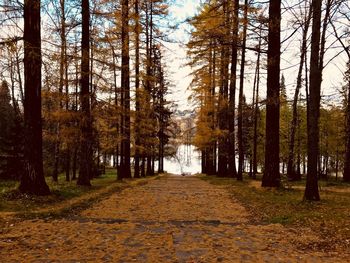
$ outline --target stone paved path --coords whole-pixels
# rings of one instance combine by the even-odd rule
[[[27,220],[7,225],[0,236],[0,262],[160,262],[347,262],[349,258],[335,258],[328,254],[300,251],[291,244],[293,237],[303,235],[297,231],[292,232],[277,224],[269,225],[256,225],[249,223],[247,211],[236,201],[232,198],[227,190],[221,187],[212,185],[193,176],[164,176],[145,185],[129,188],[120,193],[112,195],[77,216],[56,220]],[[307,238],[313,238],[308,234]]]

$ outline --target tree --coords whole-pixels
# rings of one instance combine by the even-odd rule
[[[122,135],[121,150],[122,148],[121,157],[121,162],[118,179],[127,178],[131,178],[130,155],[130,86],[129,49],[129,4],[128,0],[122,0],[122,33],[121,37],[122,45],[122,57],[121,80],[122,106]]]
[[[348,68],[346,74],[345,79],[347,82],[347,88],[348,92],[347,96],[346,113],[346,135],[347,133],[346,142],[346,147],[344,165],[343,180],[347,182],[350,182],[350,135],[349,137],[350,131],[350,54],[349,57]]]
[[[295,168],[294,158],[295,138],[297,127],[298,114],[297,110],[299,95],[302,83],[302,78],[303,66],[304,66],[307,49],[307,41],[308,31],[311,19],[312,12],[310,7],[308,14],[305,13],[304,22],[302,26],[302,38],[300,60],[294,97],[292,109],[293,111],[291,126],[290,138],[289,143],[289,151],[287,167],[287,175],[289,179],[294,180],[300,180],[300,174],[296,173]]]
[[[316,201],[320,200],[320,197],[318,189],[318,179],[317,168],[319,149],[319,125],[320,99],[320,93],[322,69],[320,67],[320,37],[321,15],[321,1],[313,0],[312,3],[312,8],[313,12],[312,19],[311,55],[310,64],[310,81],[307,117],[308,124],[307,131],[308,142],[307,143],[307,153],[308,157],[307,168],[307,178],[304,199]]]
[[[40,10],[41,4],[40,0],[26,0],[24,3],[24,33],[23,37],[24,43],[24,76],[25,80],[24,119],[24,168],[19,187],[19,190],[24,193],[39,195],[47,195],[51,193],[45,181],[43,170],[42,139],[41,101],[41,67],[42,63],[41,52],[41,27]]]
[[[239,95],[238,116],[238,145],[239,157],[238,170],[237,179],[242,181],[243,177],[244,151],[243,146],[243,116],[244,86],[244,80],[245,62],[247,33],[248,19],[248,2],[249,1],[245,0],[244,9],[243,27],[242,52],[241,58],[240,77]]]
[[[253,91],[256,91],[253,95],[254,101],[253,99],[254,109],[254,118],[253,139],[253,152],[252,156],[253,160],[252,175],[253,178],[256,178],[257,169],[258,165],[257,150],[258,152],[258,129],[259,103],[259,99],[260,77],[260,72],[261,44],[262,40],[261,31],[262,31],[260,26],[259,31],[259,40],[257,48],[258,50],[256,65],[254,80],[254,87]]]
[[[265,156],[265,168],[262,183],[262,187],[279,187],[280,183],[279,164],[279,127],[280,103],[279,99],[280,87],[279,77],[280,71],[280,39],[281,1],[278,0],[270,2],[269,11],[269,22],[268,45],[267,83],[266,119],[266,133]]]
[[[237,53],[238,35],[239,19],[238,15],[239,11],[239,0],[235,0],[231,5],[233,10],[232,11],[232,25],[233,23],[231,46],[231,65],[229,93],[229,158],[228,162],[229,166],[229,173],[230,177],[236,177],[237,175],[236,167],[235,138],[235,98],[236,90],[237,68]]]
[[[81,142],[79,161],[80,159],[80,165],[79,174],[77,182],[78,185],[84,185],[89,186],[91,185],[90,180],[92,177],[92,130],[90,102],[90,33],[90,9],[89,0],[82,0],[82,47],[81,70],[81,89],[80,94],[82,119],[80,124],[81,128]]]
[[[139,132],[140,128],[139,126],[140,122],[140,31],[141,27],[140,23],[139,4],[139,0],[134,0],[135,22],[135,95],[135,150],[134,159],[135,163],[134,170],[134,177],[139,179],[140,175],[140,136]]]
[[[22,117],[16,108],[16,101],[13,101],[14,104],[11,105],[11,98],[8,84],[6,81],[2,81],[0,88],[0,179],[18,179],[21,173],[20,169],[22,164],[21,159],[21,155],[23,154],[22,147],[23,142],[22,133]]]
[[[229,105],[228,96],[228,89],[229,67],[229,61],[230,45],[228,45],[229,41],[230,34],[229,25],[228,0],[222,0],[222,9],[221,26],[222,30],[217,33],[222,36],[218,39],[220,44],[220,77],[219,90],[218,113],[218,125],[220,130],[220,134],[218,142],[218,175],[224,177],[228,176],[228,130],[229,126],[227,122]]]

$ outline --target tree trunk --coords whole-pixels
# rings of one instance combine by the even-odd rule
[[[134,169],[134,177],[139,179],[140,175],[140,149],[139,151],[140,143],[139,127],[140,119],[140,92],[139,88],[140,84],[140,69],[139,71],[140,63],[140,25],[139,18],[140,20],[139,9],[139,0],[135,0],[134,6],[135,16],[135,91],[136,95],[135,110],[136,110],[135,115],[135,151],[134,160],[135,164]]]
[[[40,0],[24,0],[24,67],[25,89],[24,112],[24,134],[25,138],[24,145],[24,169],[19,186],[19,190],[24,193],[39,195],[47,195],[51,193],[45,181],[43,170],[42,139],[41,95],[41,67],[42,63],[41,50]]]
[[[345,158],[344,162],[343,181],[348,182],[350,182],[350,61],[349,59],[348,66],[348,89],[346,111],[346,135],[347,133],[346,141]]]
[[[210,106],[212,110],[211,115],[211,129],[213,133],[216,128],[216,113],[215,108],[216,102],[215,104],[216,88],[216,52],[215,47],[213,43],[211,43],[211,52],[210,56],[212,65],[210,75],[211,80],[210,101],[211,105]],[[216,164],[217,160],[216,151],[216,141],[214,140],[211,144],[207,153],[208,157],[208,162],[206,165],[208,169],[207,170],[208,175],[212,175],[216,174]]]
[[[281,4],[280,0],[275,1],[271,1],[269,8],[269,22],[268,45],[267,81],[266,122],[266,133],[265,156],[265,168],[262,180],[262,187],[280,187],[279,158],[279,134],[280,98],[280,38]]]
[[[220,81],[219,104],[219,113],[218,117],[219,121],[219,129],[223,132],[227,131],[229,126],[227,121],[228,117],[228,81],[229,51],[229,46],[227,45],[229,36],[228,4],[227,0],[223,0],[223,11],[225,19],[224,26],[227,31],[223,38],[221,42],[221,56]],[[228,176],[228,148],[227,141],[228,143],[228,138],[226,134],[221,134],[219,139],[218,152],[218,175],[224,177]]]
[[[121,85],[122,93],[124,96],[124,102],[122,106],[124,122],[123,120],[124,127],[122,135],[122,160],[120,168],[120,178],[131,178],[130,155],[130,69],[129,62],[130,64],[129,49],[129,28],[128,30],[129,22],[129,0],[122,0],[122,34],[121,38],[122,44],[122,57],[121,80]]]
[[[89,86],[90,78],[89,80],[90,72],[90,61],[89,57],[90,47],[90,30],[89,25],[90,21],[89,0],[82,0],[82,50],[81,73],[81,92],[80,90],[81,110],[82,115],[81,124],[81,132],[80,153],[80,157],[79,159],[80,163],[79,174],[77,182],[78,185],[83,185],[90,186],[90,178],[92,178],[92,129],[91,117],[90,104],[90,91]]]
[[[235,108],[236,90],[237,68],[237,46],[238,38],[239,16],[238,18],[239,10],[239,0],[235,0],[231,5],[233,9],[232,11],[233,15],[233,27],[231,45],[231,65],[229,95],[229,114],[228,112],[229,118],[228,117],[229,125],[229,157],[228,161],[229,169],[228,167],[229,177],[237,177],[236,165],[235,138]]]
[[[248,19],[248,0],[245,0],[244,7],[243,29],[242,50],[241,60],[240,73],[239,99],[238,112],[238,148],[239,156],[238,169],[237,180],[242,180],[243,178],[244,153],[243,146],[243,101],[244,93],[243,95],[244,83],[245,60],[246,46],[247,31]]]
[[[299,69],[298,71],[296,87],[294,96],[293,105],[293,112],[290,137],[289,150],[287,169],[287,175],[290,180],[297,180],[298,178],[295,173],[294,156],[295,133],[296,133],[298,113],[297,110],[297,105],[299,97],[299,93],[301,88],[302,82],[302,76],[303,68],[305,57],[307,50],[307,39],[308,31],[312,13],[311,8],[307,17],[306,17],[303,31],[301,51]]]
[[[321,77],[322,72],[319,64],[320,52],[320,36],[321,14],[321,1],[317,0],[312,1],[313,16],[311,46],[310,73],[310,85],[307,122],[308,122],[307,133],[308,140],[307,147],[308,158],[307,167],[307,181],[304,195],[304,199],[317,201],[320,200],[318,185],[317,166],[319,151],[319,126],[320,96]]]
[[[260,30],[260,35],[258,47],[258,52],[256,65],[255,78],[255,82],[256,90],[255,99],[254,104],[255,102],[254,111],[254,125],[253,146],[253,172],[252,176],[254,180],[256,178],[257,170],[257,149],[258,129],[258,123],[259,107],[258,102],[259,104],[259,97],[260,77],[260,71],[261,43],[262,39],[261,34],[261,27]]]

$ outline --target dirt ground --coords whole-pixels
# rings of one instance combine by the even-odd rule
[[[7,220],[0,232],[0,262],[163,262],[350,262],[350,254],[326,253],[297,249],[295,243],[299,239],[317,239],[309,229],[288,229],[278,224],[263,225],[250,222],[248,213],[229,193],[224,187],[212,185],[194,176],[164,176],[157,180],[151,180],[147,184],[126,189],[120,193],[113,194],[78,214],[73,214],[64,219]]]

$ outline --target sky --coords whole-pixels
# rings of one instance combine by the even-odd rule
[[[201,2],[200,0],[173,0],[169,9],[170,21],[179,23],[179,27],[171,34],[171,38],[178,43],[165,43],[165,55],[169,78],[174,86],[171,90],[173,92],[169,96],[173,101],[177,103],[180,110],[190,110],[195,107],[188,99],[192,92],[188,89],[192,78],[191,75],[191,68],[185,65],[188,61],[185,44],[189,39],[190,26],[184,21],[188,18],[191,17],[197,13]],[[287,94],[289,98],[293,98],[300,53],[299,46],[300,35],[297,34],[291,38],[292,42],[283,43],[281,50],[281,65],[282,73],[285,77],[286,81]],[[327,65],[323,72],[322,93],[325,98],[331,98],[339,102],[340,98],[337,89],[344,83],[343,78],[346,62],[346,56],[340,56]],[[247,66],[246,70],[245,91],[247,99],[251,99],[254,66],[254,62],[251,67]],[[289,36],[291,30],[284,30],[290,27],[288,14],[284,13],[282,16],[282,31],[281,38],[282,40]],[[261,91],[260,95],[263,99],[266,95],[266,89],[265,76],[261,77]],[[331,58],[339,51],[339,49],[326,51],[325,59],[326,63]],[[250,59],[255,60],[256,54],[248,51],[247,56],[248,60]]]
[[[188,88],[192,79],[190,75],[191,71],[190,67],[185,65],[188,61],[186,53],[186,49],[185,45],[188,41],[190,37],[188,33],[191,27],[185,22],[186,19],[195,15],[200,5],[200,0],[175,0],[173,5],[172,3],[169,8],[170,21],[177,23],[179,27],[169,37],[174,40],[174,43],[165,43],[165,52],[166,62],[168,69],[168,74],[172,83],[174,86],[171,90],[171,94],[169,94],[169,98],[175,102],[180,110],[189,110],[193,109],[193,104],[187,99],[191,95],[191,91]]]

